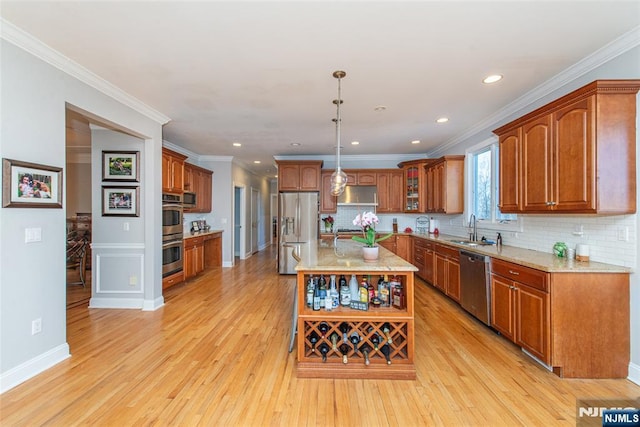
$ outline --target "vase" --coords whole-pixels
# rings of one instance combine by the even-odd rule
[[[325,224],[325,232],[327,233],[331,233],[332,231],[332,225],[330,224]]]
[[[375,262],[378,260],[379,254],[379,248],[378,246],[372,247],[365,246],[364,248],[363,246],[363,257],[365,262]]]

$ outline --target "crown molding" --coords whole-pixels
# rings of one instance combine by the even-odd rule
[[[347,162],[358,161],[387,161],[391,162],[396,161],[403,161],[426,157],[425,153],[420,153],[416,154],[381,154],[359,155],[341,155],[340,157],[341,161]],[[276,160],[320,160],[331,163],[335,162],[335,155],[277,155],[272,157]]]
[[[5,40],[26,51],[47,63],[127,106],[162,125],[167,123],[172,119],[157,111],[75,62],[11,23],[0,16],[0,38]]]
[[[448,152],[452,147],[489,128],[497,127],[504,120],[541,99],[600,66],[630,50],[640,45],[640,25],[631,30],[569,67],[550,79],[525,94],[467,130],[463,133],[451,139],[429,152],[430,157],[436,157],[440,154]]]

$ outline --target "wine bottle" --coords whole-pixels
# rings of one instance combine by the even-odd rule
[[[383,332],[387,339],[387,343],[390,344],[392,344],[392,338],[390,334],[391,330],[391,327],[389,323],[387,322],[383,324]]]
[[[316,348],[316,345],[319,340],[319,338],[318,334],[314,331],[312,331],[309,335],[309,340],[312,346],[311,349],[312,352],[315,352]]]
[[[326,333],[328,332],[330,328],[328,323],[326,322],[321,322],[318,326],[318,330],[319,330],[323,339],[326,337]]]
[[[377,351],[378,351],[379,347],[379,344],[381,341],[379,334],[376,332],[372,335],[371,340],[371,341],[374,346],[374,350]]]
[[[390,348],[388,344],[384,344],[381,348],[381,351],[383,355],[384,355],[388,365],[392,364],[391,363],[390,354]]]
[[[331,282],[330,293],[332,303],[332,307],[333,309],[337,308],[340,304],[340,297],[336,283],[336,275],[331,275],[330,284]]]
[[[321,306],[320,305],[320,292],[318,288],[316,287],[314,287],[313,302],[313,310],[315,311],[319,311]]]
[[[361,340],[361,339],[357,331],[354,330],[351,334],[349,338],[349,339],[353,345],[354,350],[354,354],[355,352],[357,355],[358,349],[358,345]]]
[[[326,362],[327,358],[327,355],[330,350],[329,346],[326,343],[322,342],[319,347],[319,351],[322,356],[322,361],[325,362]]]
[[[348,342],[348,338],[349,326],[347,322],[342,322],[339,328],[343,335],[343,342],[346,343]]]
[[[370,363],[369,354],[371,349],[370,348],[368,344],[364,343],[360,348],[360,350],[362,353],[364,357],[364,362],[367,367]]]
[[[343,363],[346,364],[348,363],[348,356],[349,348],[348,344],[344,343],[343,342],[340,346],[340,352],[342,353],[343,359]]]
[[[337,344],[339,339],[339,335],[335,332],[333,332],[330,337],[330,342],[331,340],[333,350],[337,352],[338,348],[337,349]]]
[[[376,292],[373,284],[372,283],[370,276],[367,284],[368,288],[368,301],[370,305],[373,305],[373,301],[375,297],[376,299]]]
[[[353,274],[350,279],[349,285],[351,296],[351,301],[355,302],[360,300],[359,297],[359,289],[357,280],[355,275]]]
[[[325,298],[326,300],[326,281],[323,274],[322,276],[321,274],[318,285],[319,289],[320,305],[321,309],[326,307]]]
[[[340,287],[340,304],[347,307],[350,306],[351,300],[351,292],[347,283],[346,279],[343,274],[342,276],[341,274],[339,281]]]

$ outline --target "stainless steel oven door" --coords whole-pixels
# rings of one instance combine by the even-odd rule
[[[183,233],[183,206],[180,204],[169,203],[165,203],[162,207],[162,230],[163,236],[174,234]]]
[[[165,277],[183,270],[183,241],[181,237],[180,239],[163,242],[162,249],[162,257],[163,261],[162,270],[162,276]]]

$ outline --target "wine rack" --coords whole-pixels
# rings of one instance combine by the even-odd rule
[[[367,271],[363,269],[356,271],[298,271],[297,282],[298,306],[297,376],[303,378],[415,379],[414,354],[414,271],[383,271],[377,270]],[[384,307],[369,306],[368,310],[360,310],[345,306],[340,306],[331,310],[314,310],[307,305],[306,294],[309,277],[323,275],[328,279],[330,275],[345,275],[348,281],[353,273],[359,280],[370,275],[375,282],[381,274],[396,277],[402,285],[404,293],[404,305],[400,308],[392,306]],[[359,338],[355,349],[350,337],[355,331]],[[368,349],[368,365],[362,350],[363,347]],[[344,341],[342,326],[347,332],[347,342]],[[337,337],[335,348],[331,338],[334,333]],[[328,348],[324,358],[320,347]],[[384,328],[388,328],[388,334],[391,339],[389,344]],[[342,343],[348,346],[348,350],[339,348]],[[380,341],[376,350],[376,336]],[[345,355],[347,363],[343,363]]]

